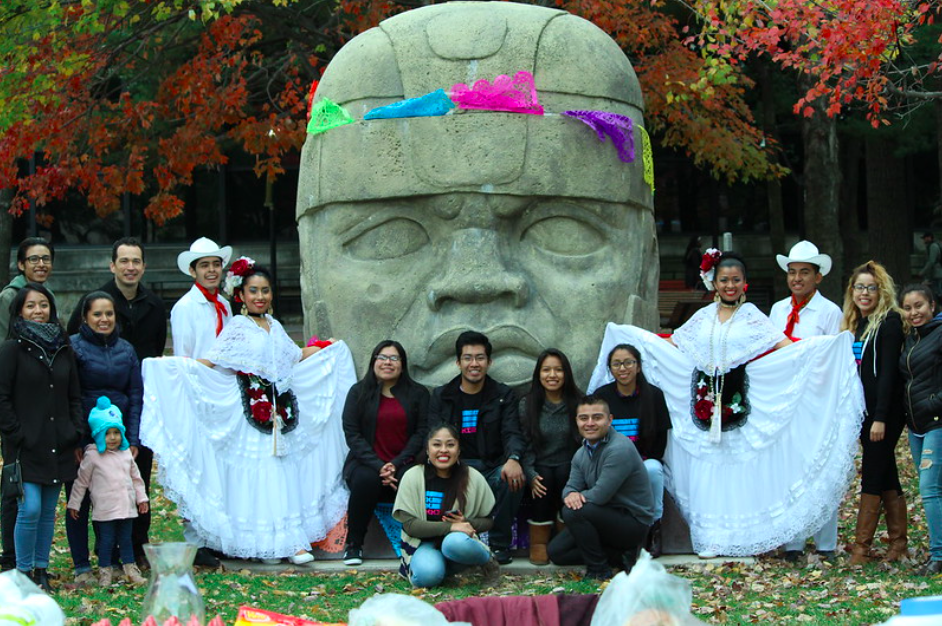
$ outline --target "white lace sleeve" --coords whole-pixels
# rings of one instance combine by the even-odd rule
[[[265,332],[250,319],[244,316],[236,316],[226,326],[213,345],[206,358],[215,364],[238,371],[256,374],[276,384],[280,390],[287,390],[290,386],[293,366],[300,360],[301,351],[290,338],[278,322],[269,316],[270,332]]]
[[[700,310],[672,336],[674,343],[693,360],[701,371],[707,372],[714,367],[718,367],[723,373],[739,366],[770,350],[786,336],[777,329],[768,318],[751,303],[744,303],[726,324],[720,324],[716,321],[718,305],[709,306]]]

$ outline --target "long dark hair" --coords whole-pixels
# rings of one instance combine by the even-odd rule
[[[424,456],[424,473],[426,484],[437,476],[435,467],[431,464],[428,454],[428,445],[436,433],[444,429],[459,442],[459,462],[452,466],[450,485],[443,495],[442,506],[446,506],[446,503],[457,502],[458,509],[465,514],[466,499],[470,476],[467,463],[460,463],[460,433],[456,426],[448,422],[442,422],[429,429],[424,448],[419,460]]]
[[[632,344],[621,343],[612,348],[607,357],[607,365],[611,370],[611,364],[614,353],[619,350],[626,350],[637,361],[636,392],[638,396],[638,403],[639,434],[642,439],[649,441],[656,437],[655,413],[652,386],[643,374],[642,359],[639,351]]]
[[[367,370],[363,378],[358,384],[363,386],[364,393],[359,394],[358,407],[359,412],[364,411],[367,404],[381,392],[381,385],[374,372],[374,367],[377,357],[382,350],[391,346],[397,350],[400,356],[401,372],[395,387],[406,388],[417,385],[410,375],[408,369],[408,358],[404,347],[396,340],[386,339],[381,341],[373,348]]]
[[[540,379],[540,372],[544,362],[549,357],[557,357],[563,366],[564,378],[562,389],[562,399],[567,408],[567,412],[570,434],[574,442],[580,441],[575,421],[578,400],[583,394],[576,384],[570,362],[566,355],[561,351],[555,348],[547,348],[537,358],[529,391],[525,396],[525,409],[521,418],[521,424],[525,435],[534,447],[539,447],[543,442],[543,437],[539,427],[539,417],[546,399],[546,394]]]
[[[39,283],[33,282],[29,282],[19,290],[11,303],[10,310],[11,319],[21,316],[21,311],[26,300],[30,292],[37,292],[45,296],[49,302],[50,306],[50,310],[49,323],[59,324],[55,299],[46,287]]]

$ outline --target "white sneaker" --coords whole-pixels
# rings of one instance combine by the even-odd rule
[[[700,559],[710,559],[718,557],[720,555],[717,551],[709,549],[705,549],[697,553],[697,554]]]
[[[282,559],[278,558],[263,558],[259,561],[264,564],[273,565],[280,564]]]
[[[309,552],[304,551],[298,554],[293,555],[287,558],[290,562],[296,565],[301,565],[313,562],[316,558]]]

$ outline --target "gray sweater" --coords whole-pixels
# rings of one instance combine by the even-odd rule
[[[653,522],[653,502],[650,484],[642,459],[631,440],[611,428],[608,433],[591,455],[585,445],[581,446],[573,458],[569,480],[563,491],[563,498],[573,492],[581,492],[588,502],[602,506],[610,506],[624,509],[639,522],[649,525]]]

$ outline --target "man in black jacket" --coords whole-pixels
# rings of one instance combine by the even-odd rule
[[[136,238],[128,237],[117,240],[113,245],[110,269],[114,277],[99,289],[114,298],[119,335],[133,346],[139,359],[162,356],[167,341],[167,311],[162,299],[140,283],[146,269],[144,245]],[[133,523],[133,540],[137,563],[145,563],[142,545],[149,542],[150,512],[139,515]],[[141,445],[135,460],[148,493],[153,462],[153,450]],[[80,302],[71,315],[68,325],[69,335],[77,333],[82,323],[82,303]]]
[[[495,494],[494,525],[489,534],[489,543],[498,562],[505,565],[513,560],[510,548],[513,523],[523,495],[526,482],[520,461],[526,447],[519,423],[516,394],[507,386],[486,375],[491,363],[492,347],[487,337],[481,333],[466,330],[456,340],[456,360],[461,373],[455,379],[433,391],[429,408],[429,428],[433,429],[439,422],[450,422],[460,430],[461,460],[482,473]]]

